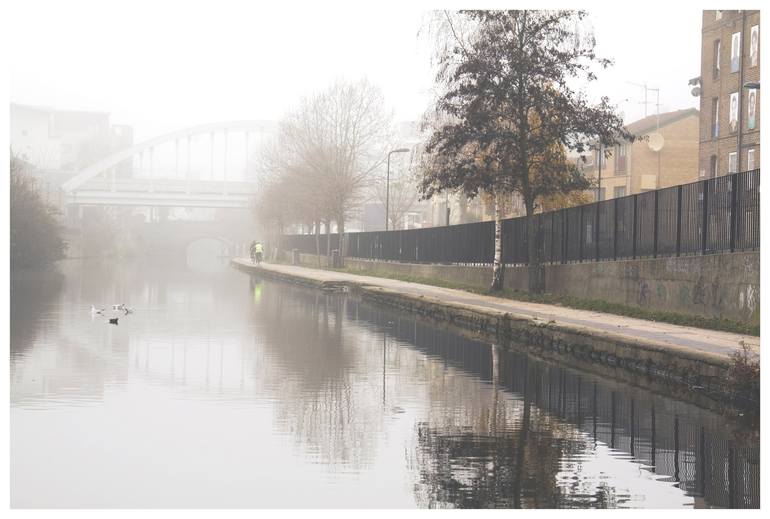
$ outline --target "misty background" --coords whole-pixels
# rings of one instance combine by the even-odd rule
[[[208,122],[251,119],[278,120],[302,98],[336,80],[365,78],[381,87],[397,121],[418,121],[432,98],[434,74],[430,64],[433,41],[422,30],[430,9],[469,7],[451,2],[432,3],[396,2],[372,4],[366,7],[351,3],[315,5],[308,2],[257,3],[241,1],[199,2],[158,2],[144,1],[104,2],[77,0],[66,2],[32,0],[9,5],[8,41],[15,47],[10,54],[10,101],[15,103],[110,112],[112,123],[133,125],[135,143],[180,128]],[[594,27],[598,55],[615,60],[614,66],[601,73],[589,92],[594,98],[607,94],[630,122],[644,116],[644,89],[628,82],[660,87],[660,112],[699,106],[697,98],[692,96],[687,81],[700,73],[701,10],[707,6],[649,2],[613,8],[586,1],[570,6],[589,9],[588,22]],[[649,94],[648,114],[655,112],[653,92]],[[510,7],[526,7],[512,2]]]

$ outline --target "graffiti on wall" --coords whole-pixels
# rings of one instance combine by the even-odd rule
[[[739,306],[740,310],[744,310],[745,307],[749,314],[753,314],[756,308],[758,300],[758,291],[754,285],[749,284],[740,290],[739,297]]]
[[[641,306],[648,305],[649,301],[650,290],[648,284],[645,280],[640,280],[639,285],[639,290],[638,294],[637,303]]]

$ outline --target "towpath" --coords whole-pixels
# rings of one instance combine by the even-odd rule
[[[750,345],[755,352],[759,351],[759,337],[671,324],[558,306],[519,301],[477,294],[470,292],[384,278],[280,264],[262,264],[257,268],[247,259],[234,259],[233,264],[240,269],[304,280],[322,286],[357,285],[371,289],[378,288],[410,296],[428,298],[440,303],[469,308],[478,311],[504,312],[518,318],[522,317],[580,330],[584,333],[607,337],[609,335],[617,337],[624,343],[640,341],[668,350],[679,350],[680,354],[717,358],[728,359],[730,354],[739,349],[742,341]]]

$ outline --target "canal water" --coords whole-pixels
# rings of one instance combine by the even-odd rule
[[[66,262],[61,275],[33,273],[12,276],[10,363],[11,506],[16,507],[293,507],[375,508],[400,507],[598,507],[759,507],[759,431],[683,402],[462,336],[451,330],[341,294],[333,295],[249,276],[233,270],[223,261],[187,265]],[[106,306],[124,302],[135,309],[113,325],[89,312],[91,304]]]

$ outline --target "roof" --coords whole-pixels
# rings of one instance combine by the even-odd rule
[[[110,116],[109,112],[96,110],[61,109],[48,106],[23,104],[17,103],[10,103],[11,109],[34,111],[51,113],[68,114],[83,114],[105,116]]]
[[[699,118],[699,111],[693,107],[686,109],[663,113],[656,115],[651,115],[626,125],[626,129],[634,135],[643,135],[656,128],[657,124],[657,117],[659,117],[659,126],[663,127],[678,121],[692,115]]]

